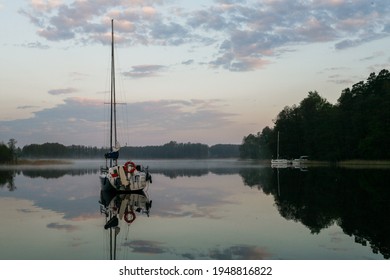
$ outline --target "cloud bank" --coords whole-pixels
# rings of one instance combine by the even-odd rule
[[[110,39],[110,20],[114,17],[116,24],[117,44],[133,45],[184,46],[192,45],[196,48],[212,46],[213,51],[205,61],[197,61],[210,67],[225,69],[231,71],[252,71],[266,66],[273,59],[288,49],[298,45],[322,42],[333,43],[336,50],[351,48],[375,40],[390,36],[390,6],[387,0],[370,1],[362,0],[351,1],[343,0],[295,1],[282,0],[248,1],[223,0],[211,1],[206,5],[188,7],[181,1],[118,0],[72,1],[64,3],[57,0],[38,1],[32,0],[28,8],[20,10],[21,14],[25,15],[36,28],[37,35],[49,41],[73,41],[77,44],[108,43]],[[126,74],[135,76],[143,76],[144,72],[134,69]],[[41,46],[36,43],[31,43],[31,46]]]
[[[235,113],[228,113],[223,111],[224,104],[223,100],[197,100],[163,100],[132,103],[121,106],[118,105],[118,130],[123,139],[119,139],[123,146],[128,140],[130,145],[159,145],[172,140],[188,142],[196,140],[196,135],[201,135],[205,133],[219,137],[220,131],[234,125]],[[36,112],[32,118],[7,121],[0,121],[0,133],[9,135],[17,140],[20,146],[32,143],[58,142],[66,145],[77,144],[101,147],[108,143],[108,132],[109,106],[104,101],[72,97],[65,99],[64,103],[55,107]],[[30,141],[25,144],[21,141]],[[126,116],[131,115],[131,120]],[[63,93],[60,89],[58,94]]]

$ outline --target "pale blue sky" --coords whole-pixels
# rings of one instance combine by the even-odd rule
[[[120,119],[126,124],[127,129],[120,127],[121,145],[160,145],[172,140],[180,142],[199,142],[211,145],[218,143],[241,143],[243,137],[273,125],[272,121],[284,106],[297,104],[311,91],[315,90],[334,105],[342,90],[368,77],[370,73],[390,68],[390,4],[388,0],[373,1],[321,0],[317,1],[255,0],[240,1],[236,0],[194,1],[103,0],[91,1],[59,0],[0,1],[0,82],[1,86],[0,109],[0,142],[14,137],[20,146],[33,143],[54,142],[98,146],[106,145],[108,107],[104,103],[108,101],[110,56],[109,36],[111,17],[115,20],[117,79],[118,99],[127,104],[119,106]]]

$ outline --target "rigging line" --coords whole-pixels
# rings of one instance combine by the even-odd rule
[[[124,107],[120,106],[119,108],[120,112],[119,117],[120,115],[120,120],[118,126],[120,123],[120,129],[118,129],[118,135],[121,140],[126,146],[130,139],[129,134],[130,136],[129,129],[129,116],[127,98],[124,82],[122,75],[119,75],[119,80],[117,76],[116,83],[116,90],[117,100],[121,100],[123,102],[116,102],[116,104],[124,104]],[[116,56],[115,61],[116,69],[117,73],[121,73],[122,68],[120,63],[121,59],[121,54],[118,50],[117,44],[114,47]]]
[[[109,114],[110,110],[109,106],[103,106],[104,108],[104,124],[105,122],[104,129],[104,139],[102,139],[104,142],[104,148],[110,147],[109,146],[110,142],[109,138],[110,123],[106,121],[109,120]],[[106,76],[104,91],[104,100],[110,100],[110,92],[109,88],[110,82],[110,59],[108,59],[106,71]],[[111,104],[108,102],[104,102],[104,104]]]

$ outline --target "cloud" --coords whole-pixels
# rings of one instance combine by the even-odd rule
[[[181,64],[186,65],[192,65],[195,61],[193,59],[189,59],[189,60],[184,61],[183,60]]]
[[[372,60],[379,57],[384,57],[386,55],[385,52],[381,51],[380,52],[376,52],[371,55],[360,59],[360,61],[367,61]]]
[[[39,49],[46,50],[44,49],[48,49],[50,48],[49,45],[43,44],[40,42],[37,41],[35,42],[26,43],[22,44],[23,47]]]
[[[246,0],[248,1],[228,0],[211,1],[207,4],[189,8],[180,1],[145,1],[139,0],[127,1],[123,0],[111,1],[102,0],[94,1],[65,1],[32,1],[29,8],[21,10],[20,13],[29,18],[31,23],[36,26],[38,35],[52,41],[72,40],[79,43],[108,43],[110,39],[110,19],[115,17],[117,43],[129,45],[187,46],[194,48],[212,47],[207,63],[202,64],[231,71],[251,71],[262,68],[289,49],[299,45],[321,42],[333,43],[336,50],[352,48],[390,35],[390,7],[387,0],[370,1],[362,0],[351,1],[332,0],[310,1],[290,1],[286,0],[270,1]]]
[[[158,73],[166,69],[166,67],[162,65],[135,65],[137,66],[133,66],[131,70],[126,72],[121,73],[125,76],[135,78],[140,78],[149,77],[158,76]]]
[[[60,0],[31,0],[31,5],[34,10],[39,11],[45,12],[49,12],[55,8],[59,6],[60,6],[61,2]]]
[[[78,90],[74,88],[63,88],[59,89],[53,89],[48,91],[49,94],[54,95],[63,95],[70,94],[78,92]]]
[[[71,232],[76,230],[79,228],[76,226],[71,225],[67,224],[61,224],[53,222],[54,223],[51,223],[47,224],[47,228],[55,229],[60,230],[64,230],[68,232]]]
[[[70,74],[69,72],[69,77],[73,80],[77,81],[78,80],[82,80],[89,76],[88,74],[77,72],[71,72]]]
[[[17,109],[24,110],[29,109],[40,108],[37,106],[25,105],[23,106],[18,106]]]
[[[161,100],[130,103],[122,106],[118,106],[118,128],[123,136],[130,135],[131,145],[140,145],[163,144],[173,139],[179,141],[199,141],[195,138],[205,133],[211,136],[221,136],[221,129],[227,129],[234,124],[235,113],[224,112],[224,100],[207,100]],[[104,146],[107,136],[109,106],[102,100],[75,98],[67,98],[63,103],[54,107],[35,112],[32,118],[8,121],[0,121],[1,130],[6,131],[22,145],[34,143],[57,142],[67,145],[76,144],[98,146]],[[58,90],[57,94],[63,93],[64,90]],[[120,139],[125,142],[128,139]]]

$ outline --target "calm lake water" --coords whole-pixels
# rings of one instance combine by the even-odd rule
[[[101,194],[98,173],[101,161],[78,161],[68,165],[32,167],[20,166],[15,169],[0,168],[0,259],[51,259],[64,260],[143,259],[284,259],[293,260],[388,259],[390,255],[390,169],[345,169],[339,168],[273,169],[249,161],[227,160],[150,160],[140,162],[149,166],[153,176],[153,182],[142,199],[151,201],[151,208],[136,207],[134,215],[126,216],[130,223],[120,214],[118,227],[104,228],[110,218],[104,206],[115,200],[118,212],[122,201],[141,198],[121,195],[117,197]]]

